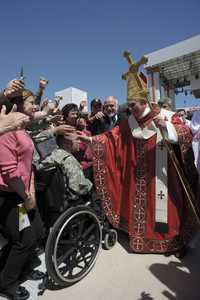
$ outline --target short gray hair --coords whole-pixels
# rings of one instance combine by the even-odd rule
[[[158,102],[158,103],[161,107],[163,104],[166,104],[170,107],[174,106],[173,105],[173,100],[171,98],[167,97],[165,97],[161,98]]]
[[[119,103],[117,102],[119,102],[117,98],[115,96],[111,95],[112,96],[107,96],[104,101],[104,104],[110,100],[114,100],[116,103],[118,107]]]

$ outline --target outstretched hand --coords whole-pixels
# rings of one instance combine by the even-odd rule
[[[103,112],[100,111],[96,113],[94,117],[98,120],[103,118],[105,116]]]
[[[3,106],[0,112],[0,132],[1,134],[6,133],[6,132],[25,128],[26,125],[30,122],[30,118],[27,116],[21,113],[16,111],[18,106],[14,105],[10,113],[8,114],[6,114],[6,108],[7,107]]]
[[[23,81],[16,79],[11,80],[8,84],[7,87],[4,91],[4,95],[9,99],[11,99],[20,95],[21,95],[22,91],[24,88],[24,83]]]
[[[60,125],[56,127],[53,129],[55,134],[58,135],[65,135],[72,134],[76,132],[76,128],[72,126],[64,124],[62,125]]]
[[[87,144],[91,144],[92,140],[92,138],[86,135],[81,131],[79,131],[77,130],[75,134],[75,137],[77,140],[85,142]]]
[[[166,129],[166,120],[165,120],[160,116],[158,115],[154,117],[153,120],[156,126],[157,127],[161,129],[167,130]]]

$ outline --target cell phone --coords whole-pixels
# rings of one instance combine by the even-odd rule
[[[20,82],[24,84],[24,80],[25,80],[23,69],[23,65],[22,64],[19,76],[17,76],[17,78]]]

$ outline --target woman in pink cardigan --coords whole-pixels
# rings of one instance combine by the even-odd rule
[[[34,177],[32,170],[32,162],[34,146],[32,141],[24,129],[6,133],[0,137],[0,224],[6,234],[9,238],[11,246],[6,262],[0,274],[0,291],[14,299],[27,299],[29,295],[28,291],[24,288],[18,285],[17,282],[32,251],[34,241],[32,228],[27,214],[26,213],[35,208],[36,202],[35,198]],[[35,111],[35,106],[33,93],[28,90],[23,90],[22,95],[12,99],[12,104],[16,103],[19,111],[32,118]],[[19,208],[18,204],[23,204],[21,208]]]

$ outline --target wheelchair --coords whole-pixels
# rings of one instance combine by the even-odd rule
[[[47,273],[50,280],[55,284],[65,287],[73,284],[84,278],[90,271],[93,267],[99,255],[101,248],[108,250],[112,248],[117,241],[117,231],[111,227],[105,217],[105,215],[101,208],[100,201],[94,198],[92,194],[74,201],[69,201],[66,184],[63,179],[62,170],[57,166],[49,170],[36,172],[36,187],[39,210],[45,225],[48,229],[48,235],[45,250],[45,258]]]

